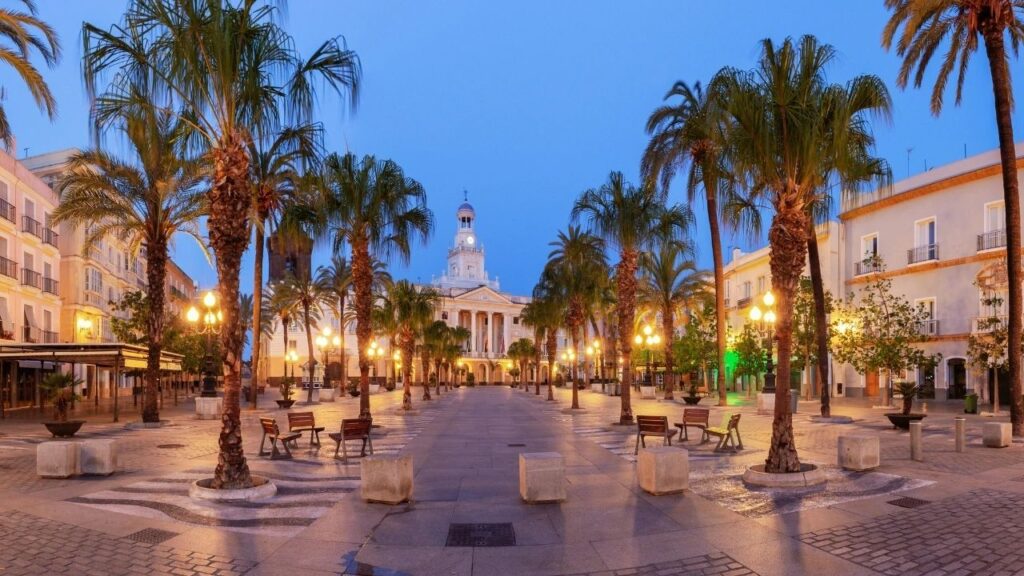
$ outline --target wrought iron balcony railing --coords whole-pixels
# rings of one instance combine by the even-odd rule
[[[42,331],[43,343],[54,344],[59,342],[59,336],[57,332],[53,331],[44,330]]]
[[[918,326],[919,332],[923,335],[934,336],[939,334],[940,325],[939,320],[935,319],[921,321]]]
[[[855,263],[855,275],[859,276],[862,275],[881,271],[881,265],[877,258],[869,258]]]
[[[7,200],[0,199],[0,218],[7,220],[12,223],[16,223],[16,213],[14,205],[6,201]]]
[[[12,278],[17,278],[17,263],[5,257],[0,257],[0,274]]]
[[[43,291],[55,295],[59,295],[59,282],[53,278],[43,277],[42,282],[42,287]]]
[[[58,247],[59,235],[52,229],[45,226],[42,230],[42,238],[44,243],[50,245],[54,247]]]
[[[908,249],[907,254],[908,264],[912,264],[939,259],[939,245],[937,243]]]
[[[38,289],[42,289],[42,275],[38,272],[23,267],[22,272],[22,279],[21,281],[22,285],[30,286]]]
[[[980,234],[977,237],[977,251],[981,251],[1004,247],[1007,245],[1007,239],[1006,230],[1002,229]]]
[[[43,227],[40,222],[28,216],[22,216],[22,231],[42,239],[43,233],[42,234]]]

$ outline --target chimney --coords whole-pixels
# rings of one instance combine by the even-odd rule
[[[744,255],[741,249],[737,247],[734,247],[732,253],[732,261],[734,262]]]

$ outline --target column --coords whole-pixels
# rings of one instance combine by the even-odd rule
[[[503,314],[503,331],[504,347],[506,351],[511,344],[511,317],[507,314]]]
[[[471,334],[469,350],[471,352],[477,352],[477,316],[475,311],[471,310],[470,312],[471,322]]]
[[[495,314],[492,312],[488,314],[488,349],[489,353],[494,354],[497,352],[497,340],[495,337],[496,332],[495,321]]]

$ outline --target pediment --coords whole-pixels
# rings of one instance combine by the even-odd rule
[[[482,286],[475,288],[454,296],[454,299],[461,302],[486,302],[508,304],[512,304],[510,299],[498,292],[486,286]]]

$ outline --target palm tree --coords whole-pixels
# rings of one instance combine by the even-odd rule
[[[0,47],[0,61],[12,68],[25,84],[37,105],[52,120],[56,117],[57,111],[56,101],[41,73],[29,60],[33,50],[39,53],[47,66],[53,70],[61,58],[61,48],[57,33],[46,23],[38,18],[34,0],[22,0],[26,11],[0,7],[0,20],[3,24],[0,34],[10,45]],[[4,107],[0,104],[0,137],[6,149],[11,150],[14,145],[14,136]]]
[[[324,285],[311,277],[307,271],[298,275],[289,274],[282,281],[275,292],[278,297],[292,300],[301,311],[305,326],[309,356],[308,362],[309,372],[307,380],[308,384],[307,403],[312,403],[313,389],[314,391],[313,380],[317,363],[313,341],[312,332],[313,328],[321,316],[321,307],[330,305],[327,289]]]
[[[618,248],[620,260],[616,266],[617,322],[620,336],[619,349],[624,360],[620,421],[624,424],[633,422],[630,396],[632,373],[630,362],[632,342],[627,336],[632,330],[636,310],[637,270],[640,252],[649,247],[656,238],[681,238],[688,228],[692,215],[684,208],[679,206],[665,207],[665,193],[660,193],[650,186],[636,187],[626,182],[621,172],[612,172],[607,182],[598,188],[585,191],[577,200],[572,210],[572,217],[575,222],[584,217],[588,220],[592,233],[604,239],[610,247]]]
[[[279,319],[281,327],[282,344],[283,356],[288,354],[288,330],[294,320],[302,313],[299,302],[290,295],[283,281],[267,286],[266,300],[267,304],[266,310],[268,317]],[[282,376],[287,377],[287,372]]]
[[[888,50],[896,40],[896,50],[903,60],[897,79],[899,88],[905,88],[913,74],[914,87],[920,87],[933,54],[940,50],[946,51],[931,94],[931,112],[936,115],[940,113],[948,80],[955,67],[957,72],[955,104],[960,104],[968,64],[973,53],[977,51],[979,38],[983,41],[992,83],[1001,162],[1006,228],[1008,267],[1009,350],[1020,350],[1022,329],[1021,246],[1021,219],[1012,114],[1014,103],[1006,43],[1008,39],[1015,56],[1024,34],[1024,4],[1018,0],[938,0],[927,2],[916,0],[885,0],[892,14],[883,31],[882,44]],[[1009,354],[1008,367],[1011,385],[1011,419],[1014,437],[1024,435],[1024,406],[1020,354]]]
[[[560,291],[566,304],[565,313],[565,323],[570,333],[574,355],[580,356],[579,343],[581,329],[585,328],[586,313],[589,303],[597,297],[599,287],[603,278],[607,277],[607,267],[602,239],[592,234],[585,232],[578,226],[569,226],[567,233],[559,231],[557,239],[549,244],[553,247],[543,273],[549,279],[551,288]],[[572,409],[579,409],[576,364],[574,360],[570,373],[572,388]]]
[[[678,104],[661,106],[652,113],[647,122],[647,131],[651,137],[642,159],[641,170],[649,186],[659,179],[666,190],[679,169],[687,166],[686,189],[689,204],[694,204],[699,194],[705,199],[711,240],[716,300],[716,329],[718,365],[725,366],[726,338],[726,314],[724,268],[721,239],[719,206],[732,194],[734,182],[727,161],[724,137],[725,115],[718,98],[710,91],[705,91],[699,81],[691,87],[684,82],[676,82],[664,100],[678,98]],[[725,370],[719,369],[717,379],[720,406],[727,405]]]
[[[522,387],[528,390],[528,386],[526,379],[529,361],[534,357],[536,350],[533,341],[527,338],[520,338],[512,343],[507,350],[506,354],[516,364],[519,369],[519,380],[516,387]]]
[[[433,230],[434,215],[426,205],[426,193],[420,183],[406,176],[399,165],[389,160],[378,160],[370,155],[360,159],[350,153],[343,156],[333,154],[324,161],[323,179],[325,224],[332,235],[336,249],[346,245],[351,246],[351,256],[357,339],[360,353],[360,417],[369,417],[369,363],[364,355],[371,340],[371,313],[373,306],[373,260],[388,261],[393,255],[406,264],[410,260],[412,243],[418,238],[425,243]],[[406,370],[410,368],[411,357],[407,357]]]
[[[351,267],[345,257],[336,254],[331,257],[330,263],[326,266],[319,266],[317,272],[317,282],[325,289],[325,299],[334,298],[335,314],[339,322],[339,329],[343,338],[346,333],[347,323],[345,319],[345,306],[347,297],[351,287],[352,280]],[[343,343],[340,352],[341,376],[343,393],[348,383],[348,378],[346,351]]]
[[[84,78],[98,131],[123,109],[142,107],[179,109],[189,129],[183,140],[207,151],[212,167],[208,227],[211,246],[215,252],[224,323],[220,334],[225,388],[219,460],[211,487],[218,489],[247,488],[253,486],[242,445],[239,398],[242,345],[237,297],[241,258],[249,243],[252,199],[248,142],[277,132],[282,116],[302,125],[312,118],[317,101],[316,86],[328,86],[337,93],[348,92],[354,105],[361,70],[357,56],[337,37],[324,42],[305,60],[297,53],[295,39],[282,28],[276,4],[252,0],[237,4],[216,0],[132,0],[121,22],[106,30],[87,23],[83,26]],[[143,97],[139,87],[151,87],[156,97]],[[109,77],[102,95],[99,84]]]
[[[539,372],[540,352],[542,345],[548,359],[547,400],[554,401],[553,390],[554,373],[557,350],[557,338],[558,330],[562,327],[565,316],[564,312],[565,306],[564,293],[548,275],[542,274],[541,279],[533,290],[531,305],[533,313],[531,321],[535,327],[541,327],[543,331],[543,346],[539,337],[537,341],[538,355],[537,359]]]
[[[640,304],[649,309],[659,311],[661,315],[662,329],[665,336],[665,368],[666,374],[665,399],[672,399],[677,376],[674,371],[674,362],[673,345],[675,337],[675,314],[684,303],[692,301],[695,293],[705,291],[708,284],[707,272],[698,270],[695,260],[690,259],[693,250],[686,244],[675,241],[661,242],[652,252],[643,253],[640,260],[641,278],[638,296]]]
[[[67,170],[56,186],[61,193],[61,202],[53,214],[54,223],[67,222],[80,225],[90,224],[83,246],[85,252],[108,235],[127,239],[134,255],[144,246],[148,256],[146,293],[150,308],[147,318],[148,346],[142,417],[144,422],[159,422],[158,389],[160,378],[160,361],[164,335],[165,309],[164,289],[170,241],[179,232],[192,236],[205,249],[197,221],[205,213],[206,205],[199,189],[206,170],[201,162],[183,156],[175,143],[175,136],[181,127],[171,114],[145,109],[121,119],[120,127],[129,146],[130,158],[121,158],[97,148],[72,155]]]
[[[387,297],[395,311],[395,317],[399,327],[398,333],[403,359],[403,410],[411,410],[411,375],[416,342],[423,329],[433,320],[434,308],[439,297],[434,290],[427,288],[421,289],[406,280],[400,280],[392,286]]]
[[[444,360],[446,372],[448,389],[451,390],[451,366],[456,363],[464,351],[464,347],[467,341],[471,338],[471,334],[470,330],[461,326],[454,326],[449,329],[449,335],[448,342],[444,350]]]
[[[731,118],[728,137],[733,165],[743,181],[753,183],[747,197],[753,200],[763,199],[775,209],[768,236],[773,289],[777,294],[776,340],[778,347],[777,373],[787,383],[791,364],[793,303],[807,253],[807,237],[815,196],[822,186],[822,166],[835,166],[834,175],[845,190],[861,186],[859,169],[853,179],[845,167],[858,162],[874,144],[867,126],[869,114],[888,115],[891,105],[887,91],[880,79],[872,76],[856,76],[844,86],[828,84],[824,72],[836,55],[832,47],[820,43],[810,35],[795,42],[788,38],[779,46],[767,39],[762,42],[762,54],[754,71],[723,70],[718,74],[724,86],[723,99]],[[772,442],[765,469],[776,473],[801,470],[793,435],[788,385],[777,386]],[[845,102],[844,108],[834,109],[835,102]],[[857,139],[850,128],[858,125]]]
[[[429,351],[428,355],[434,365],[434,372],[436,380],[436,391],[439,397],[441,392],[441,381],[442,377],[441,370],[447,348],[450,343],[451,333],[451,328],[442,320],[436,320],[428,325],[424,331],[423,339],[425,348]]]
[[[251,217],[255,234],[254,251],[252,325],[262,325],[263,273],[265,242],[269,228],[282,214],[284,205],[289,199],[293,199],[295,190],[300,186],[304,166],[314,164],[319,154],[321,130],[317,124],[307,124],[296,127],[287,127],[271,138],[255,139],[248,143],[248,152],[251,160],[250,173],[253,196]],[[252,370],[254,383],[258,379],[261,351],[260,338],[254,338],[252,345]],[[256,408],[258,396],[254,385],[251,400],[252,406]]]

